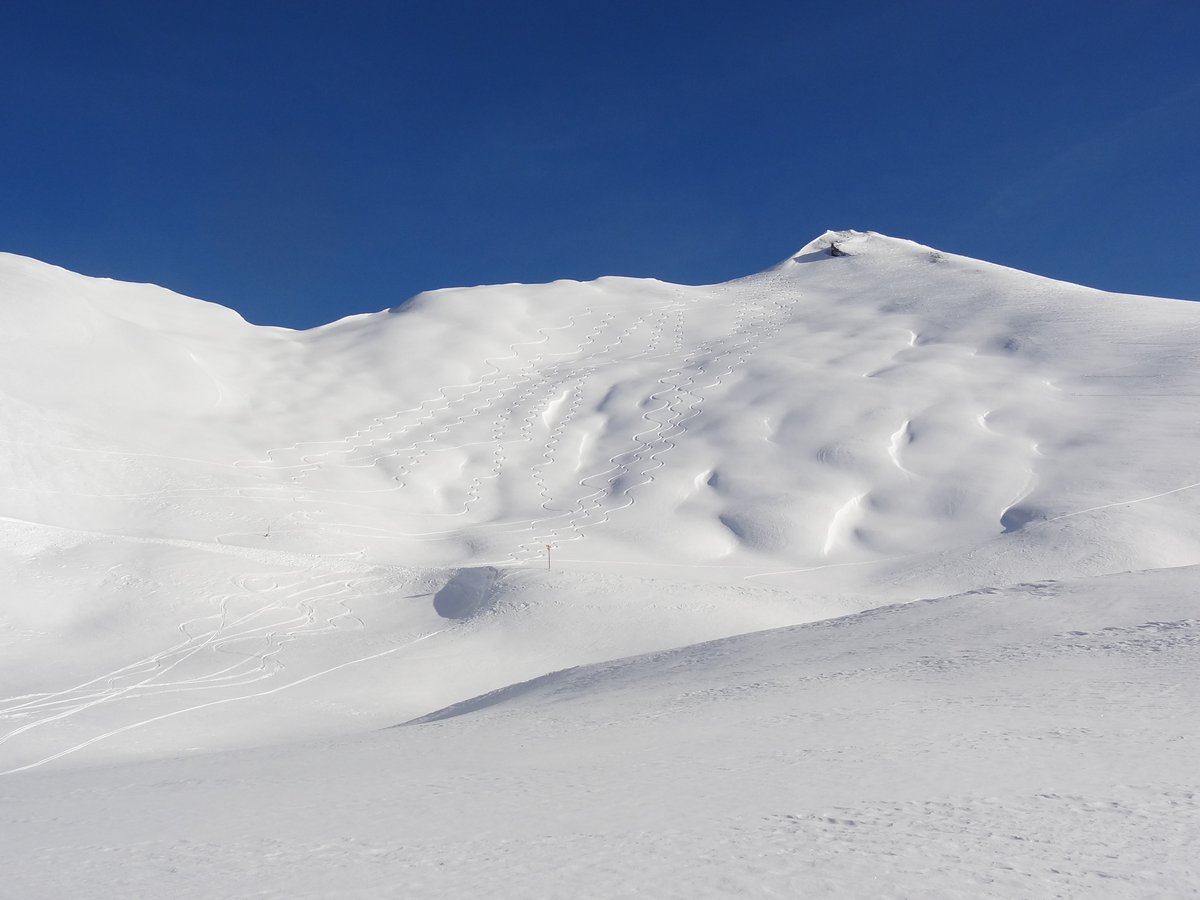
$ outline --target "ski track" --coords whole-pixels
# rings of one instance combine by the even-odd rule
[[[1054,516],[1041,522],[1031,523],[1035,525],[1044,525],[1057,521],[1089,513],[1125,506],[1130,506],[1195,489],[1200,487],[1200,482],[1195,482],[1176,488],[1140,498],[1118,501]]]
[[[280,676],[287,666],[278,658],[287,646],[301,639],[350,628],[363,629],[365,625],[349,604],[375,577],[348,579],[331,576],[312,577],[302,568],[265,579],[257,575],[233,579],[234,590],[215,599],[216,611],[184,621],[179,627],[183,641],[62,690],[13,696],[0,700],[0,721],[16,725],[0,735],[0,746],[38,729],[80,715],[100,705],[209,690],[223,691],[248,687]],[[165,716],[161,716],[122,727],[34,763],[1,774],[23,771]],[[231,618],[228,606],[236,599],[258,603],[251,611]],[[176,711],[170,715],[264,694],[240,694]],[[189,677],[166,678],[185,665],[202,671]],[[317,676],[307,676],[289,684],[298,684]],[[257,588],[252,582],[267,581]]]
[[[116,736],[154,723],[211,707],[250,700],[272,695],[340,670],[398,652],[443,632],[446,629],[438,629],[386,650],[349,660],[266,690],[217,699],[179,709],[130,723],[95,736],[38,760],[0,772],[0,777],[34,769],[85,749],[98,743]]]

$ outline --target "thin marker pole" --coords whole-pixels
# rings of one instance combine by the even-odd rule
[[[547,562],[547,570],[551,572],[551,550],[552,548],[550,544],[546,544]]]

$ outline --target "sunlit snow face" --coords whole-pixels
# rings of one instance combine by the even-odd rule
[[[0,752],[9,769],[237,746],[397,721],[560,668],[988,586],[1197,562],[1200,540],[1191,454],[1197,400],[1194,305],[1100,294],[869,234],[827,234],[774,270],[723,285],[690,287],[626,278],[434,292],[387,313],[344,320],[306,333],[254,328],[223,309],[147,287],[92,280],[9,257],[0,275],[15,339],[0,361],[6,489],[5,627],[9,730]]]

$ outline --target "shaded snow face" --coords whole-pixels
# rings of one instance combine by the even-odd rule
[[[500,573],[496,568],[489,566],[482,567],[470,567],[454,571],[449,580],[434,596],[433,603],[435,611],[444,618],[454,620],[463,620],[472,618],[488,608],[489,603],[496,588]]]

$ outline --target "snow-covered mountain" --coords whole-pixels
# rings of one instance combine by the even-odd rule
[[[466,729],[461,740],[520,744],[559,709],[570,744],[601,730],[596,718],[727,714],[729,728],[770,741],[724,701],[787,655],[825,653],[820,627],[727,641],[719,668],[698,664],[694,689],[657,672],[662,655],[513,687],[557,670],[842,616],[913,600],[957,596],[890,619],[845,618],[837,665],[891,665],[898,650],[872,622],[908,622],[924,648],[961,641],[964,615],[1025,647],[1030,609],[1070,579],[1072,604],[1034,619],[1068,630],[1095,591],[1111,599],[1111,585],[1169,585],[1172,601],[1129,600],[1108,625],[1135,630],[1153,608],[1173,654],[1184,653],[1196,629],[1186,601],[1200,558],[1200,305],[1081,288],[871,233],[828,232],[771,270],[721,285],[694,287],[630,278],[444,290],[305,332],[251,326],[230,310],[152,287],[90,278],[0,253],[0,771],[30,789],[109,777],[118,763],[236,750],[172,768],[277,765],[296,740],[342,741],[407,720],[437,723],[384,732],[364,752],[369,759],[424,729]],[[836,713],[808,693],[754,693],[768,719],[796,703],[824,724]],[[988,678],[972,668],[962,697],[979,696]],[[820,674],[786,668],[779,684],[834,676]],[[702,758],[703,772],[737,749],[736,741]],[[683,786],[654,774],[662,803]],[[676,747],[677,738],[651,730],[634,738]],[[838,710],[853,716],[853,690]],[[840,777],[824,758],[821,777]]]

